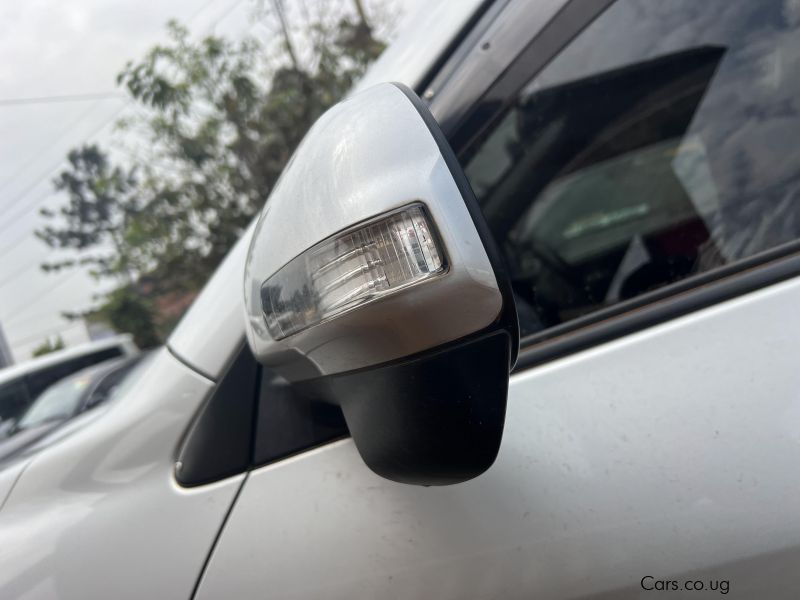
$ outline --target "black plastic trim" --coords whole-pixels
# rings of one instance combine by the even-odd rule
[[[332,404],[321,401],[317,398],[298,394],[288,382],[266,368],[262,368],[258,407],[256,413],[252,465],[258,467],[276,462],[325,444],[348,437],[349,432],[340,408]]]
[[[304,383],[296,389],[311,396],[328,399],[340,406],[359,453],[369,468],[382,477],[399,482],[420,485],[449,485],[477,477],[492,465],[499,450],[504,426],[508,381],[509,333],[497,330],[451,347],[426,352],[408,360],[352,373],[339,374]]]
[[[498,54],[495,43],[485,56],[491,56],[491,60],[463,60],[449,75],[431,101],[431,111],[437,115],[440,127],[458,154],[462,151],[503,112],[510,97],[525,85],[529,79],[543,69],[573,39],[617,0],[567,0],[535,36],[531,36],[529,24],[522,19],[504,34],[508,37],[520,40],[519,44],[506,45],[502,54]],[[509,11],[504,10],[496,17],[500,24],[509,19]],[[492,76],[482,87],[477,87],[475,82],[484,79],[487,68]],[[528,0],[515,0],[511,5],[528,2]],[[466,52],[475,50],[474,46]]]
[[[800,254],[796,254],[763,264],[764,259],[744,261],[723,271],[724,275],[720,278],[719,272],[710,273],[699,282],[694,278],[682,281],[682,287],[672,286],[665,292],[673,294],[655,302],[650,294],[637,298],[640,304],[650,303],[633,308],[627,303],[614,306],[614,314],[594,313],[588,325],[584,319],[569,323],[572,327],[555,328],[527,338],[530,345],[522,348],[515,370],[519,372],[674,319],[786,280],[800,276]],[[739,271],[732,274],[726,274],[732,269]]]
[[[447,77],[465,57],[470,48],[474,46],[478,39],[511,0],[484,0],[440,56],[433,64],[426,74],[415,87],[415,91],[422,96],[426,90],[432,86],[436,81]]]
[[[246,471],[251,465],[253,442],[253,427],[261,368],[250,351],[242,344],[217,385],[213,389],[193,421],[179,449],[175,469],[175,478],[181,485],[188,487],[205,484]]]

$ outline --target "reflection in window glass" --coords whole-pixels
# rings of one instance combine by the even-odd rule
[[[512,272],[523,336],[675,282],[798,239],[800,234],[800,163],[795,145],[800,137],[800,35],[800,3],[786,0],[747,2],[679,0],[619,0],[578,36],[514,98],[508,110],[472,146],[461,152],[462,163],[495,235],[502,244]]]
[[[112,347],[84,355],[68,360],[60,362],[35,372],[27,376],[27,380],[30,396],[34,398],[52,384],[67,376],[84,368],[122,355],[122,351],[120,347]]]
[[[24,409],[27,405],[29,401],[28,391],[24,381],[19,380],[17,381],[12,381],[0,387],[0,421],[14,420]]]
[[[82,398],[91,382],[90,375],[72,377],[56,384],[47,389],[31,406],[24,414],[17,424],[17,429],[25,429],[35,427],[50,422],[67,419],[73,415],[79,407]]]

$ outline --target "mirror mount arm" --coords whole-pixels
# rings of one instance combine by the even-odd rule
[[[509,334],[500,330],[379,367],[341,374],[295,384],[298,394],[320,398],[340,406],[359,453],[369,468],[382,477],[398,482],[425,486],[454,484],[474,478],[489,468],[496,458],[502,436],[505,414],[507,390],[512,344]]]

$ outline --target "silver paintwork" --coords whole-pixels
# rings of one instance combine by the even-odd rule
[[[456,184],[433,137],[416,108],[397,86],[381,83],[333,107],[312,127],[274,190],[256,226],[245,268],[245,301],[250,345],[259,360],[267,365],[292,369],[301,361],[310,361],[321,374],[332,374],[384,363],[442,345],[483,329],[496,320],[503,303],[490,262]],[[260,297],[260,286],[283,266],[319,242],[339,232],[417,201],[424,204],[438,231],[448,259],[448,270],[445,274],[405,288],[281,340],[273,340],[266,328]]]
[[[134,386],[107,404],[83,415],[83,426],[33,457],[5,503],[0,518],[0,599],[58,598],[62,600],[168,598],[189,598],[217,531],[245,475],[239,475],[211,485],[188,489],[179,487],[173,479],[173,458],[181,436],[213,384],[177,361],[167,350],[161,350],[151,361]],[[2,476],[0,487],[7,487],[7,476]]]
[[[12,491],[17,481],[30,461],[29,457],[5,465],[0,471],[0,512],[6,500]]]
[[[430,110],[435,117],[441,120],[442,114],[441,107],[447,107],[447,114],[459,120],[469,107],[473,105],[500,74],[503,69],[511,62],[563,7],[565,0],[512,0],[504,10],[504,19],[494,20],[462,60],[461,64],[469,65],[469,69],[455,69],[443,89],[438,89],[436,80],[425,92],[425,98],[431,98]],[[519,35],[520,24],[524,25],[525,35]]]
[[[511,377],[504,437],[495,465],[481,477],[459,485],[425,488],[399,484],[377,477],[363,463],[350,439],[251,472],[212,557],[197,599],[272,597],[286,599],[356,599],[385,598],[634,600],[648,597],[796,599],[800,576],[800,520],[795,499],[800,497],[800,370],[798,366],[800,279],[793,279]],[[731,593],[647,593],[639,585],[646,574],[665,579],[729,579]]]
[[[215,380],[220,377],[230,358],[239,347],[244,337],[243,298],[241,291],[245,259],[255,225],[254,220],[221,264],[170,336],[167,344],[172,351],[200,372]]]
[[[136,388],[96,417],[96,421],[28,461],[0,473],[0,497],[12,490],[0,515],[0,598],[84,600],[98,598],[190,598],[206,557],[212,554],[196,598],[449,598],[575,598],[599,600],[646,598],[795,598],[800,584],[800,525],[794,500],[800,495],[800,373],[796,361],[800,327],[800,280],[794,279],[517,375],[511,378],[506,430],[497,463],[482,477],[454,487],[420,488],[385,481],[367,470],[350,441],[338,442],[254,471],[248,478],[213,554],[210,549],[243,476],[187,490],[176,486],[172,474],[175,447],[212,384],[163,351]],[[170,341],[183,360],[210,373],[220,373],[244,334],[241,284],[243,261],[226,261]],[[730,579],[731,593],[645,593],[638,582],[647,574],[677,579]],[[434,43],[426,38],[412,38],[408,45]]]

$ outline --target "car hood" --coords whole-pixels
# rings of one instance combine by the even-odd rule
[[[0,509],[1,511],[6,501],[26,467],[33,459],[35,452],[26,452],[48,436],[52,432],[57,429],[64,422],[50,422],[37,427],[21,431],[14,435],[0,440]]]
[[[22,430],[5,439],[0,442],[0,462],[5,461],[40,440],[62,424],[64,421],[53,421],[34,427]]]

